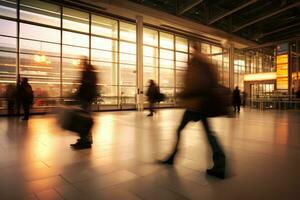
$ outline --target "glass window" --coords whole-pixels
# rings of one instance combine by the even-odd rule
[[[136,55],[128,54],[124,53],[120,53],[120,63],[132,64],[136,64]]]
[[[120,64],[120,85],[128,85],[135,86],[136,84],[136,67],[137,66],[133,65]]]
[[[149,67],[158,67],[158,59],[157,58],[145,57],[143,58],[144,66]]]
[[[0,36],[0,50],[9,51],[16,51],[16,42],[17,42],[16,38],[12,38],[3,36]]]
[[[84,32],[89,32],[89,14],[87,13],[72,9],[66,8],[64,6],[63,11],[63,28],[79,31]]]
[[[174,61],[162,59],[160,59],[160,67],[162,68],[166,68],[173,69],[174,67]]]
[[[63,57],[80,58],[82,56],[90,57],[89,56],[89,49],[87,48],[76,47],[65,45],[63,45]]]
[[[174,51],[160,49],[160,58],[164,59],[173,60],[174,60]]]
[[[56,29],[54,29],[43,27],[32,25],[21,23],[20,26],[20,34],[21,38],[25,38],[39,40],[50,42],[60,43],[60,31]]]
[[[188,52],[188,40],[185,38],[180,37],[176,36],[176,51],[179,51]]]
[[[93,50],[92,48],[91,55],[92,53],[91,57],[92,55],[92,60],[99,61],[113,62],[117,62],[117,52],[106,51],[100,50]]]
[[[60,27],[60,6],[55,5],[44,2],[37,0],[21,0],[20,3],[20,9],[21,7],[20,14],[20,18],[27,21],[45,24]]]
[[[91,37],[91,42],[92,48],[97,49],[105,50],[110,51],[117,51],[117,41],[115,40],[109,39],[98,37]]]
[[[158,76],[158,68],[154,67],[144,67],[144,77],[143,82],[144,86],[148,86],[149,85],[148,81],[151,79],[155,81],[157,84]]]
[[[115,63],[106,62],[102,62],[92,61],[92,66],[93,64],[98,73],[98,81],[100,84],[107,85],[117,85],[117,64]]]
[[[185,77],[186,71],[178,70],[176,70],[176,87],[179,88],[183,88],[185,83]]]
[[[146,28],[144,28],[143,31],[143,44],[151,45],[152,46],[156,46],[157,48],[158,44],[158,31]]]
[[[135,43],[121,42],[120,43],[120,52],[128,53],[129,55],[129,53],[132,54],[136,54],[136,45]]]
[[[0,51],[0,83],[7,83],[9,82],[14,83],[16,79],[16,53],[12,53],[4,52]]]
[[[9,17],[16,18],[16,0],[1,0],[0,3],[0,15],[3,16]]]
[[[0,30],[0,34],[3,35],[12,36],[16,36],[16,29],[17,27],[16,22],[8,20],[0,19],[0,27],[3,27]],[[4,27],[6,28],[3,28]]]
[[[215,46],[211,46],[212,55],[213,54],[217,54],[222,53],[222,48],[220,47]]]
[[[158,57],[158,48],[155,47],[143,46],[143,51],[144,57]]]
[[[118,36],[118,22],[115,20],[109,19],[104,17],[93,15],[92,16],[92,26],[91,28],[92,34],[101,35],[99,36],[104,36],[112,38],[117,38]]]
[[[211,54],[211,52],[210,45],[205,43],[201,43],[201,52],[205,54]]]
[[[23,53],[29,53],[34,54],[38,52],[45,55],[56,56],[60,56],[60,45],[58,44],[49,43],[40,41],[33,41],[24,39],[20,39],[20,51]]]
[[[160,86],[163,87],[174,87],[174,70],[170,69],[166,69],[160,68]]]
[[[123,22],[120,22],[120,39],[123,40],[131,41],[135,42],[136,40],[136,25],[131,24]]]
[[[168,34],[166,33],[160,32],[160,47],[161,47],[169,49],[174,49],[174,36],[172,34]]]
[[[80,34],[66,31],[63,31],[63,44],[73,45],[76,46],[85,47],[89,47],[89,36],[84,34]]]
[[[188,62],[188,54],[186,53],[182,53],[176,52],[176,59],[177,61]]]

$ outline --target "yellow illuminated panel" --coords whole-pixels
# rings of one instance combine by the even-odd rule
[[[270,80],[275,80],[277,76],[278,75],[274,72],[268,72],[270,73],[265,73],[249,74],[245,74],[244,77],[244,81],[255,81]]]
[[[276,59],[277,61],[277,70],[276,74],[277,78],[277,89],[288,89],[288,55],[286,54],[282,54],[284,55],[278,55]]]

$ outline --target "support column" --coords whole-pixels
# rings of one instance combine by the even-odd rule
[[[143,87],[143,17],[141,16],[136,16],[137,32],[136,30],[137,36],[137,43],[136,41],[137,49],[136,47],[137,51],[137,96],[136,100],[137,108],[138,111],[143,111],[144,107],[143,92],[144,94]]]
[[[233,91],[234,87],[234,46],[231,42],[229,50],[229,85],[230,89],[232,89]]]

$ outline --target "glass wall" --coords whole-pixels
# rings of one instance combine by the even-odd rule
[[[88,58],[94,67],[98,77],[98,88],[101,104],[118,105],[126,98],[126,103],[134,105],[136,101],[137,83],[137,38],[136,27],[135,23],[93,14],[86,12],[37,0],[20,0],[20,12],[17,12],[17,0],[0,0],[0,95],[4,98],[7,85],[12,84],[16,85],[17,77],[27,77],[34,90],[35,102],[34,106],[44,106],[53,105],[61,98],[71,98],[76,92],[79,84],[81,70],[79,60],[84,57]],[[159,84],[161,92],[167,95],[166,104],[176,105],[175,97],[183,88],[185,74],[190,53],[189,44],[192,40],[184,36],[152,28],[146,26],[143,33],[144,91],[147,91],[148,80],[152,79]],[[218,67],[221,83],[226,85],[228,81],[228,56],[225,50],[220,47],[199,41],[203,52],[207,54]]]

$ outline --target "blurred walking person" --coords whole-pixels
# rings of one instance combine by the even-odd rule
[[[207,174],[221,178],[225,178],[225,155],[216,137],[210,127],[208,117],[213,117],[225,114],[225,108],[222,107],[222,98],[217,95],[218,91],[224,91],[218,84],[216,68],[208,60],[205,55],[200,53],[198,46],[194,45],[194,52],[193,57],[189,63],[185,79],[185,85],[181,97],[185,105],[186,109],[184,113],[180,124],[177,130],[177,139],[172,152],[167,159],[158,162],[165,164],[173,164],[176,154],[177,154],[182,131],[189,122],[196,122],[201,121],[205,131],[206,136],[212,150],[213,168],[205,170]]]
[[[33,103],[33,97],[34,99],[33,92],[31,85],[28,83],[28,79],[27,78],[23,78],[20,85],[20,102],[22,103],[24,114],[24,118],[23,116],[22,120],[28,120],[29,118],[30,112],[30,108]]]
[[[146,116],[153,116],[153,114],[155,111],[155,103],[158,102],[158,97],[160,93],[159,91],[159,87],[157,85],[154,81],[155,80],[149,80],[149,86],[146,94],[148,98],[149,103],[149,107],[150,113]]]
[[[82,119],[78,122],[78,126],[82,126],[80,131],[79,132],[80,139],[78,139],[76,143],[72,144],[70,146],[76,149],[80,149],[91,148],[92,142],[92,137],[91,130],[93,122],[92,123],[91,108],[92,103],[97,96],[97,78],[94,67],[89,63],[87,58],[85,57],[81,59],[82,74],[81,75],[81,83],[77,92],[76,97],[79,101],[80,105],[84,112],[84,115],[81,115]]]
[[[232,103],[234,108],[234,112],[240,112],[241,100],[240,90],[239,90],[238,86],[236,86],[234,92],[233,90],[232,100],[233,102]]]

